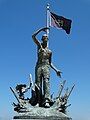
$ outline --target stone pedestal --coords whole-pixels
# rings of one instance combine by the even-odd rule
[[[15,118],[12,119],[17,120],[23,120],[21,119],[26,120],[70,120],[72,119],[65,114],[58,111],[57,109],[53,108],[43,108],[37,107],[35,108],[31,108],[28,112],[24,113],[26,112],[17,115],[13,117]]]
[[[58,117],[41,117],[43,118],[39,117],[33,117],[29,116],[25,118],[21,117],[23,118],[14,117],[17,118],[13,120],[73,120],[70,118],[64,118],[60,117],[62,118]]]

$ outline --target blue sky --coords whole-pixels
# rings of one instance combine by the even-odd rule
[[[65,31],[56,29],[57,28],[51,28],[50,33],[49,42],[49,46],[53,53],[53,56],[52,61],[55,66],[63,72],[62,77],[62,78],[67,80],[66,86],[72,87],[71,86],[75,83],[76,85],[70,97],[69,101],[72,105],[68,108],[69,114],[73,119],[74,120],[89,120],[90,118],[90,92],[89,94],[90,88],[90,32],[90,0],[74,0],[76,1],[68,0],[69,1],[63,0],[9,0],[0,0],[0,117],[5,120],[12,118],[14,114],[13,110],[12,101],[16,101],[14,97],[9,88],[10,86],[14,88],[17,83],[24,83],[28,84],[28,77],[29,73],[31,73],[34,80],[34,68],[36,61],[36,47],[32,40],[32,35],[34,31],[46,25],[46,4],[50,2],[50,10],[59,15],[66,16],[64,17],[72,19],[72,25],[71,34],[69,35],[66,34]],[[54,92],[56,96],[57,92],[58,94],[59,84],[61,79],[56,76],[55,72],[51,69],[51,93]],[[40,38],[41,40],[41,36],[37,36]]]

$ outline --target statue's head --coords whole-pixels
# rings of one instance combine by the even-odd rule
[[[20,84],[18,85],[17,83],[16,89],[17,91],[22,89],[25,88],[26,88],[26,84]]]
[[[45,34],[43,35],[41,40],[44,42],[47,42],[48,40],[48,36],[49,35]]]

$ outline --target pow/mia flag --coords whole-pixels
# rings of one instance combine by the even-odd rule
[[[65,30],[67,34],[70,34],[70,31],[72,20],[64,18],[63,16],[59,16],[51,12],[50,11],[51,16],[50,14],[51,18],[51,21],[50,26],[58,28],[61,28]]]

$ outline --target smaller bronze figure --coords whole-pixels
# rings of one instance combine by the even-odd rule
[[[41,43],[36,37],[36,35],[42,31],[47,32],[45,31],[49,28],[41,28],[32,35],[33,40],[37,46],[37,54],[38,58],[35,69],[35,82],[39,88],[41,92],[37,92],[36,90],[37,100],[37,102],[39,105],[40,106],[44,105],[44,107],[50,107],[49,103],[50,101],[50,80],[49,82],[50,76],[50,66],[54,71],[55,69],[56,74],[60,77],[61,77],[61,72],[55,68],[51,62],[52,56],[52,51],[48,48],[47,44],[48,40],[48,38],[47,34],[45,34],[43,35],[41,40],[43,41]],[[43,84],[43,88],[42,86]],[[41,96],[43,95],[43,97]],[[43,94],[42,93],[43,91]]]
[[[27,87],[26,84],[21,84],[16,86],[16,90],[18,94],[20,99],[26,99],[24,97],[24,93],[28,91],[29,88],[30,90],[30,87]]]

